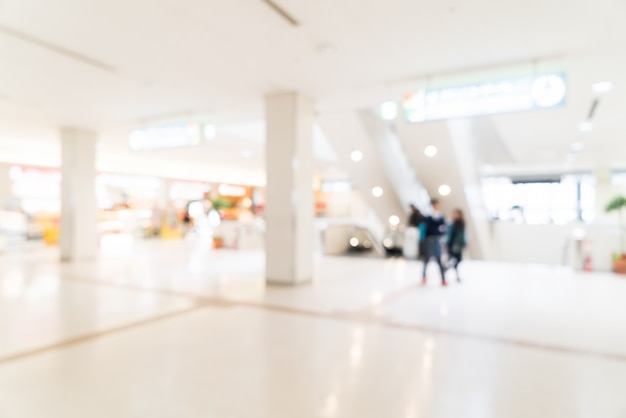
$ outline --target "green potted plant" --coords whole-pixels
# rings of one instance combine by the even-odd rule
[[[220,216],[221,219],[224,214],[224,210],[227,209],[232,208],[233,206],[232,202],[227,199],[223,197],[218,196],[211,199],[212,210],[215,210]],[[213,245],[215,249],[223,248],[225,242],[224,237],[216,233],[213,238]]]
[[[622,274],[626,274],[626,256],[623,220],[623,212],[626,207],[626,197],[620,195],[612,199],[607,205],[605,209],[606,213],[617,212],[619,217],[620,245],[620,253],[613,255],[613,271]]]
[[[228,209],[234,206],[233,205],[228,199],[221,197],[216,197],[212,199],[211,200],[211,204],[213,209],[219,212],[223,211],[224,209]]]

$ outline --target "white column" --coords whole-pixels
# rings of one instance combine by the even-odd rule
[[[84,260],[95,257],[97,249],[97,215],[95,191],[95,178],[96,134],[90,131],[73,128],[63,128],[61,132],[62,154],[61,214],[60,237],[60,244],[61,260],[66,261]]]
[[[313,101],[297,93],[278,93],[266,96],[266,166],[267,176],[266,227],[266,277],[268,283],[291,285],[312,281],[313,276],[314,225],[313,160],[313,132],[314,114]]]
[[[160,218],[157,223],[162,227],[166,224],[173,227],[175,223],[176,216],[176,212],[174,204],[170,196],[170,193],[173,182],[173,180],[168,178],[161,179],[162,183],[159,199],[158,209],[160,212]]]
[[[602,223],[605,222],[614,222],[617,217],[613,214],[608,214],[604,211],[606,206],[612,198],[622,193],[622,190],[611,184],[611,171],[609,167],[600,167],[595,170],[596,180],[596,220]]]
[[[7,204],[11,197],[11,183],[9,171],[12,164],[4,163],[0,163],[0,210],[6,209]]]

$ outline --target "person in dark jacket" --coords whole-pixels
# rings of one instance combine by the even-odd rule
[[[434,257],[439,267],[441,274],[442,285],[446,287],[445,271],[442,262],[442,238],[446,231],[446,223],[444,218],[440,211],[440,203],[438,199],[432,199],[431,203],[433,210],[431,216],[426,216],[420,226],[421,238],[423,242],[424,255],[423,256],[424,268],[423,266],[422,284],[426,284],[427,277],[426,276],[428,263]]]
[[[419,226],[422,222],[424,218],[423,214],[419,211],[415,205],[411,204],[409,208],[410,208],[408,226],[411,227],[419,228]]]
[[[458,270],[458,266],[462,260],[462,254],[466,244],[466,228],[463,213],[461,209],[454,209],[452,216],[452,222],[448,228],[447,233],[446,247],[449,257],[449,267],[455,269],[458,283],[461,281]]]

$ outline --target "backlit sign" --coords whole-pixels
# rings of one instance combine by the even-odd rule
[[[218,192],[221,196],[236,197],[244,197],[247,193],[247,188],[242,186],[237,186],[225,184],[218,185]]]
[[[200,144],[202,140],[201,130],[199,125],[195,123],[178,123],[180,124],[159,125],[141,128],[132,130],[129,136],[129,145],[132,150],[137,151],[144,151],[193,146]]]
[[[565,103],[567,87],[565,75],[561,73],[548,74],[522,77],[513,79],[487,82],[477,84],[435,89],[425,89],[405,95],[403,102],[404,113],[407,120],[414,123],[455,118],[551,108],[561,106]]]

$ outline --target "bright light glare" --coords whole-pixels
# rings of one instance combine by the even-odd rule
[[[444,196],[448,196],[451,192],[451,187],[445,184],[443,185],[441,185],[438,190],[440,195]]]
[[[567,93],[567,88],[565,74],[557,73],[521,77],[505,80],[494,80],[476,84],[432,89],[422,89],[406,95],[403,101],[403,110],[407,121],[417,123],[427,121],[529,110],[545,108],[564,105]]]
[[[400,222],[399,216],[393,215],[389,218],[389,224],[393,226],[397,226]]]
[[[383,195],[384,191],[381,187],[374,187],[372,190],[372,195],[375,197],[380,197]]]
[[[206,124],[208,125],[204,125],[203,130],[205,140],[213,140],[217,137],[217,133],[215,125]]]
[[[398,110],[398,106],[396,102],[392,101],[388,101],[381,104],[380,109],[380,115],[383,120],[391,121],[397,119]]]
[[[352,161],[357,162],[361,161],[363,158],[363,154],[361,151],[357,150],[356,150],[351,153],[351,157]]]
[[[589,132],[593,130],[593,123],[591,122],[584,122],[579,125],[579,130],[582,132]]]
[[[202,139],[202,133],[199,125],[192,123],[175,123],[177,124],[159,125],[150,126],[134,129],[130,132],[128,140],[131,150],[136,151],[144,151],[160,149],[166,149],[192,146],[200,144]]]
[[[357,247],[359,244],[360,243],[358,238],[354,237],[350,239],[350,245],[353,247]]]
[[[598,82],[593,84],[592,87],[592,91],[595,93],[603,93],[612,90],[613,86],[612,82],[608,81],[604,81],[602,82]]]
[[[438,151],[437,147],[433,145],[430,145],[425,148],[424,152],[427,157],[431,157],[431,158],[437,155]]]
[[[382,302],[383,300],[383,295],[380,293],[372,293],[371,296],[371,302],[374,304],[378,304]]]

